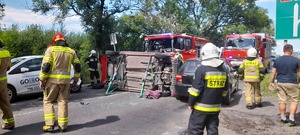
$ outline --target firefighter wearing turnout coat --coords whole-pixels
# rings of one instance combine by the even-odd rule
[[[94,84],[94,76],[96,79],[97,84],[101,83],[100,82],[100,80],[98,68],[99,60],[96,56],[96,52],[95,50],[91,50],[91,53],[89,57],[85,59],[84,63],[85,61],[88,64],[90,73],[91,86],[95,85]]]
[[[227,74],[223,66],[223,61],[218,58],[218,50],[216,46],[211,43],[206,43],[201,49],[202,65],[198,67],[196,71],[194,76],[194,80],[192,86],[189,90],[189,97],[188,101],[189,109],[192,110],[189,121],[188,128],[189,135],[202,135],[204,132],[205,127],[208,135],[218,135],[219,118],[218,118],[221,108],[221,104],[223,99],[227,94],[228,90],[227,81],[228,81]]]
[[[260,88],[260,83],[262,80],[264,76],[265,70],[263,64],[257,57],[257,52],[255,48],[249,48],[247,52],[247,59],[243,61],[243,62],[239,68],[238,71],[239,77],[242,79],[244,79],[245,87],[245,92],[246,108],[249,109],[253,109],[256,107],[262,107],[262,105],[261,100],[262,100]],[[253,92],[255,103],[256,104],[253,104],[252,99],[252,94]]]
[[[43,131],[48,132],[53,132],[56,119],[53,103],[57,101],[58,105],[57,120],[58,126],[61,132],[67,131],[66,130],[68,122],[68,104],[70,93],[70,75],[71,67],[73,64],[75,72],[74,75],[74,80],[73,84],[76,87],[78,79],[80,75],[81,68],[80,65],[79,60],[74,50],[68,47],[67,48],[66,40],[62,34],[58,33],[52,38],[53,46],[48,47],[43,58],[42,66],[40,74],[40,86],[44,91],[44,114],[45,126],[43,126]]]
[[[3,45],[4,46],[0,40],[0,110],[2,117],[3,123],[4,123],[1,128],[10,130],[14,129],[15,126],[13,114],[8,96],[7,83],[7,71],[10,69],[11,65],[10,56],[11,58],[10,52],[7,50],[3,49]]]

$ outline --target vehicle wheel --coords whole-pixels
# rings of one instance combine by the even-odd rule
[[[160,97],[167,97],[171,96],[171,91],[162,91]]]
[[[118,55],[119,53],[120,52],[110,50],[106,50],[105,53],[107,55]]]
[[[71,93],[77,93],[81,91],[82,83],[82,81],[78,81],[80,82],[77,82],[78,87],[75,88],[73,87],[72,86],[71,84],[70,89]],[[72,78],[71,82],[73,80]],[[81,79],[80,78],[80,80],[81,80]]]
[[[222,104],[225,105],[230,105],[231,96],[231,92],[232,88],[228,90],[227,94],[224,98]]]
[[[10,85],[7,86],[8,90],[8,97],[11,103],[12,102],[16,99],[17,96],[16,91],[14,87]]]

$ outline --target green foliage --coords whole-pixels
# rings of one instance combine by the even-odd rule
[[[0,3],[0,21],[5,14],[4,15],[5,8],[4,10],[5,5],[1,0]],[[0,26],[0,28],[1,28],[1,27]]]
[[[272,75],[268,74],[267,74],[264,79],[261,83],[260,85],[261,87],[261,91],[263,96],[275,96],[277,92],[275,91],[270,91],[268,88],[268,87],[270,83],[270,76]]]

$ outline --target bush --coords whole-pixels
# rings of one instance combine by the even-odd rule
[[[261,83],[260,85],[261,89],[261,92],[263,96],[275,96],[276,95],[276,91],[270,91],[268,88],[270,81],[271,74],[267,74],[264,79]]]

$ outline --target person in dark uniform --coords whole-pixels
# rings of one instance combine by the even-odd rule
[[[227,94],[228,87],[227,82],[228,81],[227,74],[223,66],[223,61],[218,58],[218,49],[213,43],[207,43],[202,47],[201,51],[202,65],[198,67],[196,71],[194,76],[194,80],[190,89],[189,87],[189,97],[188,101],[189,109],[192,110],[189,121],[188,128],[188,135],[202,135],[204,132],[205,127],[208,135],[218,135],[219,118],[218,118],[221,108],[221,104],[223,99]]]
[[[98,85],[100,82],[100,80],[98,68],[99,60],[96,56],[96,52],[95,50],[91,50],[91,53],[89,57],[85,59],[84,63],[85,61],[88,64],[90,73],[91,85],[92,87],[94,84],[94,76],[96,79]]]

